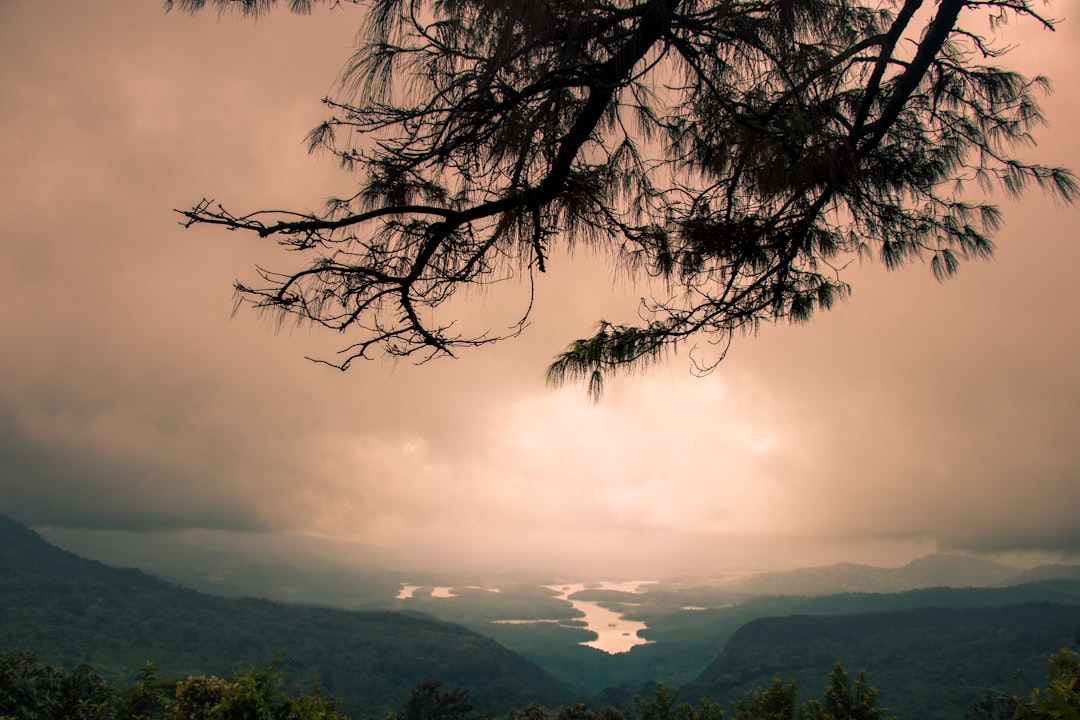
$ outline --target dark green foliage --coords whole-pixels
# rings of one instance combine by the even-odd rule
[[[695,706],[687,702],[679,702],[678,697],[678,691],[669,691],[663,683],[658,683],[654,692],[652,698],[635,698],[634,703],[636,711],[634,714],[635,720],[723,720],[725,714],[719,705],[703,699]]]
[[[575,705],[561,708],[556,716],[556,720],[631,720],[631,716],[627,713],[609,706],[605,706],[595,709],[579,703]]]
[[[163,676],[227,674],[239,666],[250,666],[280,654],[280,669],[291,688],[318,678],[332,694],[346,696],[346,709],[355,714],[380,714],[400,707],[414,686],[433,677],[471,692],[477,707],[489,712],[504,711],[532,700],[555,704],[568,700],[568,692],[546,672],[495,642],[451,623],[392,612],[355,612],[250,599],[234,600],[214,597],[171,585],[136,570],[118,570],[56,549],[17,523],[0,517],[0,651],[35,650],[46,661],[68,669],[89,661],[111,681],[132,681],[132,670],[152,658]]]
[[[988,691],[985,697],[968,709],[966,716],[968,720],[1080,720],[1080,654],[1067,648],[1051,656],[1047,673],[1048,684],[1044,687],[1036,687],[1026,695],[1000,691],[992,692]]]
[[[776,677],[771,687],[767,689],[760,688],[748,691],[745,697],[733,702],[733,720],[792,720],[795,711],[797,695],[795,683],[785,683]]]
[[[476,631],[490,636],[502,644],[531,659],[550,672],[574,693],[584,696],[594,695],[610,685],[621,684],[619,670],[629,655],[610,655],[598,649],[580,644],[594,639],[595,635],[582,628],[567,627],[550,623],[501,625],[481,623],[473,626]],[[641,682],[652,678],[652,674],[646,674]],[[700,663],[694,670],[700,670]]]
[[[838,660],[851,667],[864,668],[873,677],[882,704],[901,717],[928,720],[957,718],[990,687],[1014,687],[1017,682],[1030,687],[1036,679],[1032,672],[1051,651],[1080,637],[1080,607],[1044,603],[997,607],[952,609],[934,608],[835,616],[798,616],[753,620],[738,630],[715,661],[694,682],[681,689],[685,693],[727,703],[779,676],[794,681],[804,689]]]
[[[282,677],[274,665],[264,667],[258,666],[227,678],[209,677],[190,677],[176,682],[174,698],[165,700],[166,711],[163,716],[166,720],[194,718],[205,718],[209,720],[246,720],[256,718],[260,720],[348,720],[340,710],[336,700],[326,698],[321,687],[316,684],[308,693],[294,697],[281,690]]]
[[[177,681],[159,680],[157,676],[157,669],[152,662],[148,662],[136,674],[136,681],[127,687],[123,687],[117,692],[115,702],[115,715],[119,718],[154,718],[164,715],[175,692]]]
[[[18,720],[348,720],[338,709],[338,701],[324,697],[321,688],[313,687],[309,693],[292,696],[281,689],[282,677],[274,665],[254,667],[227,677],[195,676],[168,681],[157,681],[154,665],[148,664],[139,675],[139,680],[131,686],[118,688],[108,683],[93,669],[83,664],[69,676],[61,669],[44,665],[30,653],[0,653],[0,718]]]
[[[1079,609],[1061,606],[1080,603],[1080,581],[1044,580],[1010,588],[927,589],[895,594],[851,594],[821,597],[766,597],[740,600],[703,589],[658,591],[636,596],[610,591],[586,591],[585,596],[648,622],[647,637],[655,642],[615,656],[576,643],[589,639],[587,631],[552,624],[496,625],[484,620],[486,614],[568,620],[566,605],[553,602],[546,591],[521,587],[506,595],[476,591],[445,600],[418,597],[415,607],[446,614],[522,653],[566,683],[578,697],[595,697],[608,688],[601,701],[635,714],[634,693],[654,698],[649,680],[680,688],[682,698],[729,703],[781,676],[796,681],[803,690],[815,687],[838,658],[850,667],[866,668],[881,690],[883,703],[904,717],[958,717],[986,685],[1014,690],[1013,670],[1036,665],[1038,658],[1080,637]],[[343,696],[349,713],[379,715],[401,709],[417,683],[440,679],[449,693],[468,688],[470,701],[481,712],[502,712],[535,701],[551,707],[570,699],[557,680],[483,637],[434,619],[387,612],[348,612],[254,600],[230,601],[185,590],[132,570],[117,570],[53,548],[23,526],[0,519],[0,651],[35,650],[47,662],[69,670],[90,661],[108,681],[128,683],[138,679],[134,670],[153,658],[163,677],[215,674],[220,677],[279,654],[287,690],[295,692],[318,678],[332,695]],[[723,682],[703,670],[728,643],[718,669],[727,675]],[[751,621],[757,618],[794,615],[847,615]],[[987,609],[1035,600],[1052,600],[1056,603]],[[711,610],[680,611],[685,605],[713,605]],[[685,703],[668,702],[677,719]],[[127,689],[124,695],[136,703],[140,693]],[[142,699],[156,696],[149,685]]]
[[[879,720],[887,715],[886,711],[876,705],[877,692],[867,684],[863,673],[852,683],[846,669],[837,662],[831,672],[822,698],[809,700],[800,705],[796,705],[797,695],[795,683],[786,683],[776,678],[768,689],[760,688],[749,691],[744,698],[734,701],[732,705],[732,720],[794,720],[796,713],[799,720]]]
[[[115,691],[96,670],[86,664],[80,664],[70,675],[57,668],[43,664],[33,652],[0,653],[0,718],[44,720],[92,720],[98,717],[98,709],[113,704]]]
[[[282,690],[282,677],[274,663],[225,676],[194,676],[166,681],[157,680],[154,667],[148,663],[132,686],[118,688],[104,681],[94,669],[84,665],[71,675],[41,663],[30,653],[0,653],[0,717],[4,720],[46,720],[66,718],[80,720],[348,720],[334,699],[328,699],[319,685],[305,692],[291,694]],[[889,713],[877,705],[877,691],[868,684],[862,671],[853,682],[843,665],[835,663],[822,697],[796,705],[796,684],[774,679],[771,686],[754,688],[731,704],[731,720],[861,720],[883,720]],[[1047,688],[1037,687],[1028,694],[991,693],[967,710],[967,720],[1077,720],[1080,716],[1080,660],[1075,652],[1063,650],[1051,657]],[[594,708],[578,703],[552,711],[535,702],[510,711],[496,720],[725,720],[727,714],[716,704],[703,699],[696,705],[678,701],[678,694],[659,684],[650,698],[636,698],[634,711],[628,712],[609,707]],[[388,720],[493,720],[488,716],[475,716],[466,691],[444,690],[438,680],[418,684],[401,710],[388,716]]]
[[[770,686],[751,689],[742,697],[734,700],[730,707],[730,720],[796,720],[861,720],[882,720],[888,713],[876,705],[877,692],[867,684],[863,672],[853,683],[844,667],[837,662],[833,668],[821,699],[811,699],[798,706],[796,684],[775,678]],[[663,684],[658,684],[652,698],[636,698],[635,703],[636,711],[632,714],[633,720],[725,720],[727,715],[718,704],[702,698],[697,705],[678,701],[678,692],[670,692]]]
[[[395,715],[395,720],[466,720],[474,709],[468,698],[468,692],[460,690],[443,691],[441,682],[433,680],[420,683],[413,691],[403,710]]]
[[[1080,720],[1080,655],[1070,650],[1063,650],[1050,658],[1049,684],[1044,688],[1032,690],[1025,703],[1020,703],[1021,711],[1017,713],[1017,720]]]
[[[346,720],[335,700],[326,698],[320,686],[294,695],[282,691],[282,676],[274,663],[225,676],[195,676],[160,682],[152,665],[146,666],[135,684],[118,688],[105,682],[92,668],[84,666],[69,676],[62,670],[41,664],[32,654],[0,654],[0,719],[27,720],[71,718],[75,720],[194,720]],[[719,706],[704,700],[695,705],[678,701],[678,694],[659,684],[652,697],[635,699],[635,712],[629,713],[608,707],[594,708],[581,704],[567,705],[553,712],[534,702],[508,713],[505,720],[724,720],[725,714]],[[862,676],[851,689],[843,667],[836,665],[823,701],[812,701],[800,708],[800,720],[876,720],[884,714],[874,708],[874,692],[866,687]],[[428,681],[417,685],[401,710],[389,716],[390,720],[478,720],[464,690],[443,690],[440,681]],[[795,687],[776,681],[769,690],[755,690],[733,705],[732,720],[794,720]]]
[[[1017,698],[1017,707],[1016,720],[1080,720],[1080,656],[1075,652],[1065,649],[1052,657],[1048,674],[1049,684],[1044,688],[1034,688],[1027,698]]]
[[[1014,720],[1017,709],[1017,704],[1015,698],[1003,693],[995,693],[988,690],[982,698],[972,703],[965,711],[964,720]]]
[[[650,680],[676,687],[690,683],[714,660],[732,635],[743,625],[758,618],[797,615],[844,615],[932,607],[946,608],[995,607],[1035,602],[1080,605],[1080,581],[1055,579],[997,588],[934,588],[895,593],[851,593],[813,597],[793,596],[771,596],[750,598],[710,588],[658,591],[635,595],[613,591],[586,590],[579,597],[594,600],[649,625],[643,635],[653,643],[634,647],[630,652],[610,655],[578,643],[592,639],[587,631],[550,623],[510,625],[487,623],[462,607],[467,603],[439,606],[440,600],[422,604],[428,610],[491,637],[544,667],[572,691],[594,697],[605,691],[603,701],[630,708],[629,695],[640,693]],[[817,669],[824,674],[835,658],[827,657]],[[711,609],[686,611],[684,606],[706,606]],[[1011,658],[1014,666],[1022,663],[1025,658]],[[1047,652],[1057,645],[1053,642],[1042,649]],[[903,662],[904,652],[899,652],[897,662]],[[987,660],[988,668],[997,660]]]
[[[635,698],[636,716],[641,720],[674,720],[677,710],[677,691],[670,692],[662,682],[657,687],[652,698]]]
[[[830,680],[822,700],[811,700],[800,707],[799,720],[879,720],[887,715],[885,710],[876,706],[877,691],[866,683],[865,671],[861,671],[853,683],[843,666],[837,663],[830,675]]]

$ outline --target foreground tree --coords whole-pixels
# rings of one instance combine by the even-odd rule
[[[518,334],[528,320],[530,301],[506,330],[465,333],[443,307],[463,289],[532,276],[579,243],[602,249],[627,276],[646,280],[653,297],[642,302],[636,326],[601,321],[596,334],[573,343],[548,369],[551,383],[584,378],[597,398],[606,372],[647,364],[678,343],[705,340],[715,351],[695,364],[706,371],[722,358],[733,336],[772,320],[805,321],[849,292],[840,270],[856,254],[877,257],[890,269],[923,257],[939,280],[954,274],[961,259],[990,256],[1000,216],[995,206],[962,194],[970,182],[981,194],[997,183],[1016,195],[1032,182],[1071,202],[1078,190],[1068,170],[1021,162],[1011,152],[1032,143],[1031,130],[1042,121],[1035,97],[1049,82],[983,64],[1003,53],[984,34],[1015,17],[1054,28],[1031,0],[515,0],[372,0],[367,7],[366,41],[346,66],[340,97],[325,100],[333,115],[310,134],[310,149],[329,151],[361,175],[357,185],[318,214],[262,210],[237,214],[208,199],[183,212],[186,225],[209,224],[253,232],[311,257],[303,267],[282,273],[260,271],[261,285],[237,284],[239,296],[262,308],[357,334],[333,364],[343,369],[379,351],[423,361]],[[274,0],[211,0],[214,5],[256,13],[272,8]],[[196,12],[206,0],[169,0],[165,5]],[[311,0],[290,0],[292,10],[307,11]]]
[[[403,710],[392,716],[394,720],[469,720],[474,709],[468,698],[468,692],[463,690],[443,690],[441,681],[424,681],[414,688]]]
[[[811,700],[800,707],[799,720],[882,720],[889,718],[887,710],[877,706],[877,690],[867,683],[864,671],[860,671],[854,683],[841,663],[836,663],[831,673],[821,701]]]
[[[971,706],[965,715],[970,720],[1080,720],[1080,653],[1065,648],[1051,656],[1047,673],[1047,687],[1035,687],[1027,696],[1001,691],[988,692],[983,700]]]
[[[138,681],[129,686],[118,688],[105,680],[95,669],[85,664],[79,665],[70,675],[62,669],[42,663],[32,652],[0,653],[0,720],[211,720],[349,720],[340,710],[338,701],[325,696],[321,687],[315,684],[308,693],[293,695],[282,690],[283,679],[275,663],[250,668],[223,678],[215,676],[190,676],[184,679],[158,680],[154,666],[150,662],[138,672]]]
[[[116,692],[94,668],[81,663],[70,675],[61,669],[45,664],[32,652],[19,652],[0,652],[0,718],[47,720],[97,720],[100,707],[111,706]]]
[[[1047,674],[1048,684],[1045,688],[1037,688],[1032,690],[1028,698],[1017,703],[1018,709],[1016,713],[1017,720],[1080,720],[1080,653],[1067,649],[1063,649],[1050,658],[1049,669]]]

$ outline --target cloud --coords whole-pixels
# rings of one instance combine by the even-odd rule
[[[572,556],[599,567],[715,568],[719,565],[893,557],[938,546],[980,552],[1078,552],[1071,509],[1080,505],[1075,429],[1080,426],[1080,334],[1075,317],[1080,291],[1070,274],[1080,259],[1075,214],[1035,194],[1008,204],[996,262],[964,265],[958,279],[939,286],[922,267],[889,274],[875,266],[848,268],[855,292],[850,302],[802,327],[766,327],[758,337],[740,338],[713,376],[693,379],[685,354],[647,374],[615,380],[601,406],[589,406],[580,387],[554,391],[542,384],[546,360],[601,318],[632,317],[643,288],[614,282],[602,259],[585,252],[554,260],[537,282],[537,314],[520,339],[420,367],[373,360],[344,375],[302,359],[334,354],[349,338],[289,326],[278,332],[246,309],[230,320],[232,280],[252,278],[253,266],[290,267],[297,259],[251,238],[179,226],[172,210],[211,195],[238,209],[318,204],[354,180],[329,162],[306,156],[302,137],[323,115],[318,103],[349,52],[358,13],[273,14],[260,23],[160,14],[158,8],[68,2],[4,6],[0,34],[0,98],[8,131],[0,137],[3,232],[0,386],[0,510],[32,524],[121,529],[300,530],[399,546],[434,559],[560,564]],[[1076,30],[1066,23],[1052,39],[1021,29],[1022,63],[1060,77],[1077,62]],[[1078,91],[1062,84],[1046,110],[1057,125],[1032,157],[1074,165],[1080,155],[1065,123],[1080,107]],[[470,296],[465,321],[500,322],[523,290]]]

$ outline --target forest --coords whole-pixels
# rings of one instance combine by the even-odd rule
[[[83,663],[71,673],[41,663],[33,653],[0,653],[0,718],[15,720],[109,720],[128,718],[172,720],[209,719],[234,720],[348,720],[337,699],[328,696],[316,682],[307,691],[287,692],[275,662],[224,677],[202,676],[160,680],[152,663],[145,665],[135,683],[122,687],[109,683],[95,668]],[[887,708],[877,706],[877,693],[861,671],[854,679],[840,663],[835,664],[820,697],[796,704],[796,685],[775,679],[771,686],[754,689],[725,709],[705,699],[695,705],[678,699],[678,694],[659,684],[651,698],[636,698],[631,711],[612,707],[595,708],[579,703],[551,710],[535,702],[502,715],[499,720],[761,720],[872,720],[891,717]],[[1022,695],[991,689],[964,714],[970,720],[993,720],[1010,717],[1019,720],[1069,720],[1080,716],[1080,655],[1064,649],[1050,658],[1045,685]],[[492,716],[475,714],[466,690],[444,689],[438,680],[419,683],[401,709],[385,715],[386,720],[492,720]]]
[[[91,717],[397,717],[411,702],[419,708],[404,720],[468,720],[465,704],[476,717],[553,720],[615,720],[714,720],[722,709],[736,718],[815,718],[810,709],[825,678],[860,688],[843,667],[873,679],[874,716],[944,720],[978,711],[1006,719],[1002,697],[1046,696],[1046,662],[1057,651],[1050,670],[1061,665],[1066,691],[1076,656],[1061,648],[1074,648],[1080,638],[1080,580],[1021,575],[1019,584],[1001,587],[933,588],[905,592],[750,597],[709,609],[673,610],[691,598],[711,602],[703,590],[661,591],[631,598],[609,593],[610,608],[627,606],[649,622],[649,644],[615,655],[577,644],[587,630],[550,623],[505,625],[480,620],[506,616],[507,607],[531,609],[536,617],[549,617],[557,603],[535,590],[495,601],[502,593],[476,592],[490,604],[470,606],[470,594],[402,606],[409,609],[355,610],[252,598],[224,598],[192,590],[137,570],[113,567],[61,550],[24,525],[0,516],[0,696],[0,718]],[[220,714],[253,701],[263,710]],[[196,696],[213,707],[195,708]]]

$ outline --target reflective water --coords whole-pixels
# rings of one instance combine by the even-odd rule
[[[635,593],[640,592],[642,586],[650,583],[646,581],[617,583],[609,582],[568,584],[548,587],[558,593],[560,598],[571,603],[573,607],[584,614],[583,620],[587,629],[597,634],[597,639],[582,644],[613,654],[625,652],[638,645],[648,644],[652,642],[638,635],[648,628],[645,622],[626,619],[623,614],[606,608],[594,601],[571,599],[571,595],[585,589],[601,589]]]
[[[598,638],[581,644],[612,654],[626,652],[634,647],[652,642],[639,635],[648,628],[645,622],[626,619],[621,612],[609,609],[594,601],[572,599],[570,595],[586,589],[598,589],[637,593],[653,581],[633,581],[629,582],[611,582],[579,583],[545,586],[555,592],[557,597],[571,604],[583,616],[574,618],[576,624],[570,627],[581,627],[576,623],[584,623],[586,629],[595,633]],[[409,600],[422,586],[403,583],[396,598],[402,600]],[[434,587],[431,592],[431,598],[446,598],[455,597],[451,587]],[[542,622],[563,624],[554,620],[497,620],[501,624],[524,624]],[[498,592],[498,588],[487,588],[491,592]],[[621,603],[626,606],[633,606],[633,603]]]

